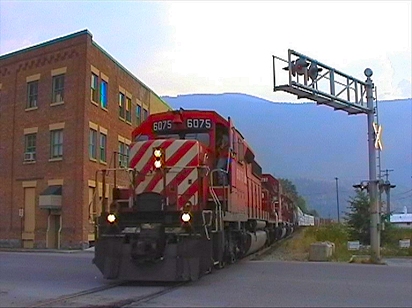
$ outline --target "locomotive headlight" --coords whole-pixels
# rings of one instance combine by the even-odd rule
[[[191,219],[191,215],[188,213],[182,213],[181,217],[182,221],[186,223],[190,221]]]
[[[153,154],[156,158],[160,158],[162,155],[162,151],[159,149],[155,149],[153,153]]]
[[[107,221],[112,224],[116,221],[116,216],[113,214],[109,214],[107,217]]]
[[[158,147],[153,149],[154,163],[154,165],[155,169],[159,169],[163,167],[164,165],[165,160],[164,149]]]
[[[160,167],[161,169],[162,164],[160,160],[156,160],[154,163],[155,168],[159,169]]]

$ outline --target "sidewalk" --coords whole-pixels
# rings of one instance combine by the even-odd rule
[[[396,266],[407,267],[411,267],[412,269],[412,257],[395,257],[391,258],[383,258],[383,262],[384,262],[389,266]]]
[[[64,249],[66,250],[60,249],[49,249],[41,248],[43,249],[31,248],[33,249],[27,248],[0,248],[0,252],[16,252],[35,253],[45,252],[50,253],[75,253],[86,252],[90,252],[94,253],[94,246],[83,250],[81,249]]]

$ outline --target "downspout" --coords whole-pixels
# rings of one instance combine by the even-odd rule
[[[50,248],[49,241],[50,224],[50,222],[51,211],[49,208],[48,210],[47,226],[46,237],[46,248]]]
[[[60,249],[61,245],[61,239],[62,223],[62,215],[59,215],[60,220],[58,234],[58,245],[57,249]]]
[[[10,182],[11,186],[10,203],[10,222],[9,231],[11,234],[13,227],[13,207],[14,201],[13,203],[14,189],[14,160],[15,162],[14,156],[15,150],[14,152],[15,136],[15,129],[16,111],[16,107],[17,103],[16,103],[17,81],[17,70],[15,70],[15,76],[13,94],[13,101],[12,99],[13,105],[12,107],[13,109],[12,139],[12,143],[11,147],[12,151],[11,158],[11,173]],[[23,242],[23,238],[22,236],[22,240]]]

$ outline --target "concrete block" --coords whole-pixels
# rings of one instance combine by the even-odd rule
[[[309,261],[329,261],[333,254],[334,248],[334,243],[328,242],[317,242],[311,244],[309,254]]]

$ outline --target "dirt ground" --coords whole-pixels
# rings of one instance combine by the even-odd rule
[[[296,231],[293,235],[288,238],[281,241],[273,246],[268,252],[261,256],[261,260],[275,260],[296,261],[308,261],[309,253],[304,251],[304,248],[298,246],[304,236],[304,230],[301,229]]]

